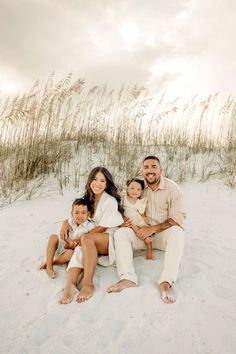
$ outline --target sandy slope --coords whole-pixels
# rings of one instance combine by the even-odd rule
[[[63,197],[53,192],[29,201],[19,201],[0,210],[1,234],[0,240],[1,264],[0,270],[1,302],[0,330],[1,336],[0,353],[31,354],[113,353],[118,354],[128,353],[147,354],[157,353],[200,354],[234,354],[236,349],[236,280],[235,254],[236,246],[236,192],[228,190],[218,182],[213,182],[205,184],[189,183],[182,186],[185,193],[187,210],[185,252],[178,281],[175,286],[178,301],[173,305],[164,305],[159,298],[156,282],[163,260],[163,252],[156,252],[154,261],[146,261],[142,255],[135,258],[135,264],[139,274],[140,286],[117,294],[107,294],[105,290],[107,286],[116,281],[116,269],[98,267],[95,280],[97,288],[95,296],[85,304],[72,303],[66,306],[59,305],[58,302],[66,277],[65,267],[58,268],[60,275],[56,280],[49,280],[43,271],[37,271],[36,267],[43,258],[48,235],[58,230],[60,223],[54,223],[64,218],[76,193],[70,189]]]

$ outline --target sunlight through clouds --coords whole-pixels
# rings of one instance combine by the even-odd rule
[[[123,23],[120,27],[120,31],[123,43],[128,47],[126,48],[132,50],[132,45],[136,44],[138,40],[139,34],[138,28],[132,23]]]
[[[14,4],[6,0],[1,0],[0,5],[0,30],[1,34],[0,45],[0,75],[6,79],[1,80],[0,93],[15,92],[29,89],[35,80],[46,81],[51,72],[55,71],[58,78],[63,77],[72,71],[75,77],[80,77],[94,85],[108,83],[111,87],[118,88],[125,82],[131,85],[137,84],[145,86],[153,93],[164,90],[173,96],[178,93],[193,95],[197,93],[222,91],[235,94],[235,86],[232,79],[236,71],[236,48],[234,44],[236,2],[232,0],[220,0],[216,2],[209,0],[185,0],[167,1],[152,0],[148,2],[126,0],[106,2],[102,0],[94,1],[57,0],[57,7],[50,1],[19,0]]]

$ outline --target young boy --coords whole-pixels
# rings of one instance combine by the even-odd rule
[[[50,236],[47,247],[46,256],[46,261],[40,267],[41,270],[45,269],[50,279],[55,279],[59,274],[53,269],[53,265],[59,265],[64,264],[69,262],[72,256],[75,247],[80,244],[80,240],[81,236],[91,231],[95,226],[92,222],[88,220],[90,213],[90,205],[89,201],[83,198],[74,200],[72,207],[70,222],[70,226],[72,227],[72,231],[66,241],[63,241],[58,235],[54,234]]]

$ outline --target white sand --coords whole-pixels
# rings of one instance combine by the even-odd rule
[[[65,267],[56,267],[59,272],[59,278],[50,281],[44,271],[39,271],[35,268],[43,259],[48,236],[58,231],[60,223],[54,223],[61,220],[67,215],[72,201],[76,195],[75,191],[67,191],[63,197],[53,192],[29,201],[19,201],[0,210],[1,234],[0,244],[1,260],[0,276],[1,284],[1,323],[0,328],[1,338],[0,353],[31,354],[113,353],[156,354],[190,354],[232,354],[236,352],[236,269],[235,265],[236,235],[236,191],[230,191],[219,182],[200,184],[194,182],[182,185],[186,198],[188,217],[186,221],[186,235],[185,252],[178,280],[174,286],[178,301],[172,305],[166,305],[160,300],[156,281],[162,267],[163,253],[155,251],[154,261],[146,261],[142,255],[134,260],[139,275],[140,287],[129,289],[118,294],[106,294],[105,288],[116,281],[116,269],[98,267],[95,282],[98,290],[91,300],[82,304],[58,305],[66,277]]]

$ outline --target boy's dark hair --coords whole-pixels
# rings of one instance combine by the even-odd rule
[[[88,211],[90,212],[91,210],[91,201],[90,203],[89,199],[85,198],[78,198],[74,200],[72,204],[72,210],[74,206],[78,206],[82,205],[83,206],[87,206]]]
[[[143,190],[145,186],[144,182],[145,181],[138,178],[134,178],[129,180],[126,182],[127,187],[133,182],[139,183],[141,186],[142,190]]]
[[[151,159],[155,160],[160,164],[161,164],[160,160],[157,156],[151,155],[149,156],[148,156],[143,159],[143,163],[147,160]]]

